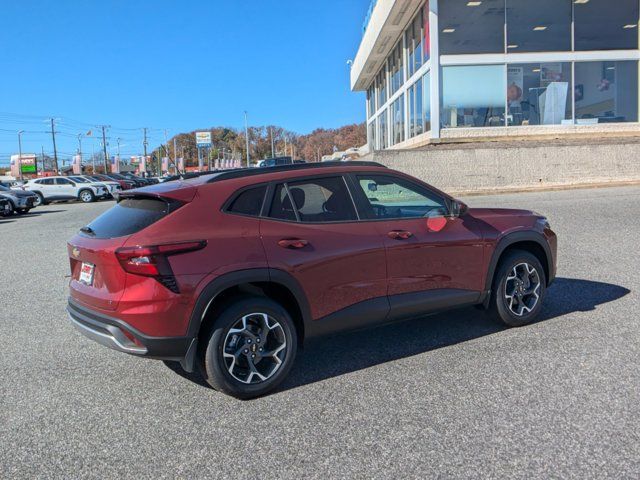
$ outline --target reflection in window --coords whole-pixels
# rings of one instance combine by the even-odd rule
[[[505,104],[504,93],[506,89],[504,65],[488,65],[486,66],[451,66],[442,68],[443,81],[442,106],[443,110],[442,121],[443,127],[467,127],[504,126],[504,120]]]
[[[377,125],[378,123],[378,145],[380,149],[384,149],[388,147],[387,126],[387,111],[386,109],[379,115]]]
[[[574,7],[575,37],[575,49],[579,51],[590,50],[638,49],[638,27],[639,7],[638,0],[591,0],[587,2],[575,2]]]
[[[367,141],[369,148],[370,151],[377,149],[376,140],[376,123],[377,122],[373,121],[368,124],[367,129]]]
[[[367,113],[369,119],[375,112],[375,89],[373,83],[367,90],[366,97],[367,95]]]
[[[571,51],[572,0],[507,0],[507,53],[512,53],[542,51]]]
[[[424,62],[426,63],[430,58],[430,36],[429,13],[429,5],[431,1],[427,0],[422,10],[422,16],[423,26],[422,30],[423,34],[423,46]]]
[[[431,106],[430,97],[430,72],[429,72],[423,76],[423,115],[424,131],[431,131],[430,114],[430,104]]]
[[[505,17],[504,0],[484,0],[480,2],[470,2],[466,0],[448,0],[439,2],[440,48],[440,54],[504,53],[504,27]]]
[[[424,132],[423,125],[424,119],[422,111],[423,101],[422,86],[422,78],[408,88],[409,97],[409,137],[411,138]]]
[[[575,62],[575,102],[576,124],[584,124],[619,122],[638,122],[638,63],[634,61],[622,61],[620,62]]]
[[[387,98],[386,79],[386,75],[385,66],[383,66],[376,79],[377,99],[377,104],[378,108],[382,106],[386,102]]]
[[[391,89],[391,95],[397,91],[398,91],[404,82],[403,58],[402,51],[403,53],[402,40],[400,40],[394,49],[389,59],[389,65]]]
[[[404,94],[398,97],[392,104],[392,118],[393,122],[392,127],[392,144],[396,144],[401,142],[405,140],[404,129]]]
[[[422,65],[423,59],[423,42],[422,27],[423,23],[422,16],[422,10],[420,10],[415,18],[408,27],[406,33],[406,43],[408,54],[408,74],[410,78]]]
[[[509,125],[549,125],[565,123],[572,118],[571,75],[571,63],[542,63],[535,64],[509,65],[507,69],[507,100],[509,111],[507,119]]]

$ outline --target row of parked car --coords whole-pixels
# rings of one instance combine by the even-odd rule
[[[0,182],[0,212],[3,216],[28,213],[32,208],[56,201],[69,201],[76,200],[86,203],[113,198],[117,192],[145,186],[159,182],[155,178],[144,178],[131,174],[124,174],[107,174],[85,175],[54,176],[32,179],[22,183],[14,183]]]

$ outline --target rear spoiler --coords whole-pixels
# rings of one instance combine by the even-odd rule
[[[169,184],[161,183],[136,189],[121,191],[115,194],[116,200],[119,201],[126,198],[153,198],[171,200],[176,200],[183,203],[188,203],[194,198],[197,190],[196,186],[191,185],[178,181]]]

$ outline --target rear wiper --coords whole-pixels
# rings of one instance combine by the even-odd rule
[[[80,229],[81,232],[94,236],[95,236],[95,232],[92,228],[88,226],[85,226]]]

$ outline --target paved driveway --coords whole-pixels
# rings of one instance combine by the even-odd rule
[[[161,362],[134,358],[104,348],[77,334],[64,314],[68,268],[64,242],[78,228],[108,207],[109,203],[44,205],[25,218],[0,219],[0,284],[2,302],[0,312],[0,477],[122,477],[327,478],[416,477],[501,478],[639,478],[640,470],[640,187],[628,187],[466,198],[471,206],[527,207],[548,215],[560,239],[558,280],[550,290],[542,321],[524,328],[506,329],[472,308],[368,331],[329,338],[311,343],[299,357],[291,375],[278,393],[243,403],[206,388],[196,376],[184,376]]]

